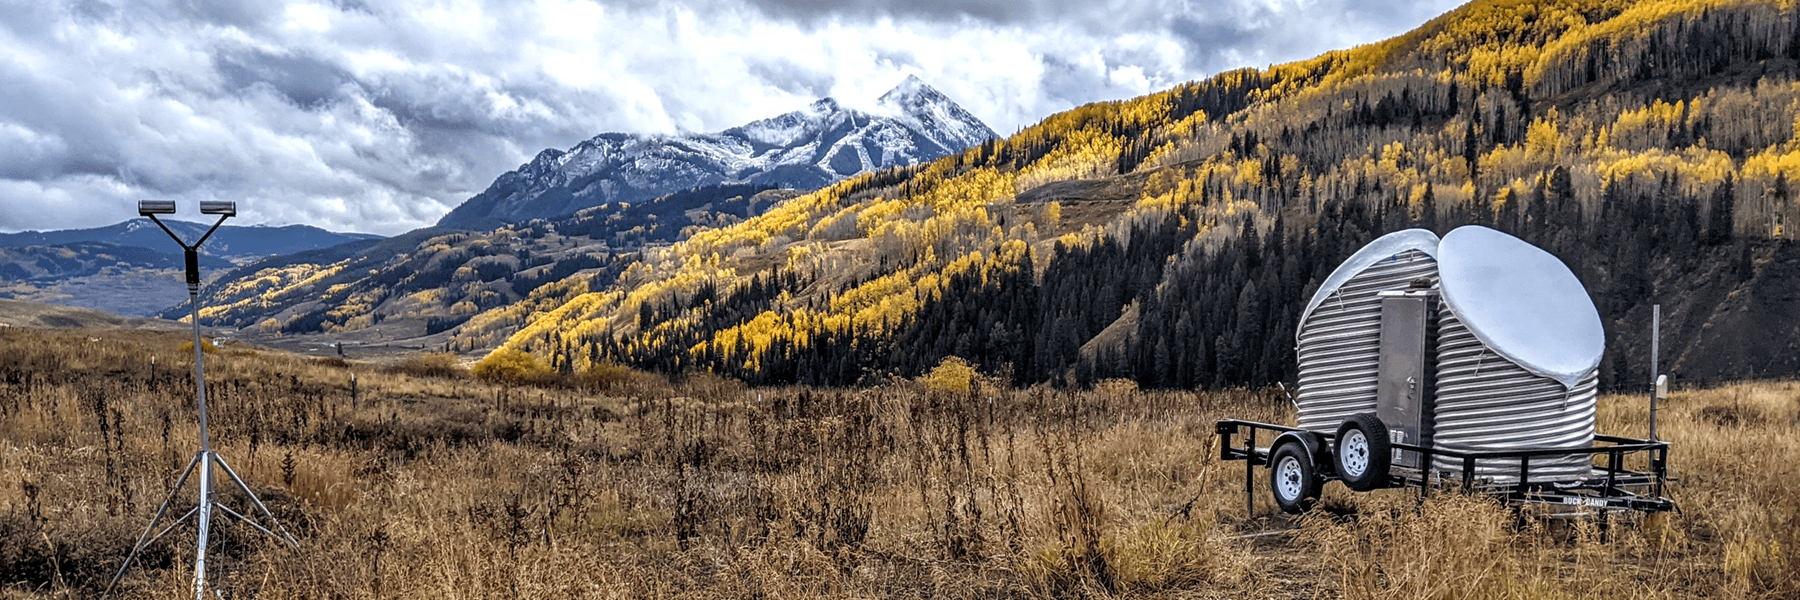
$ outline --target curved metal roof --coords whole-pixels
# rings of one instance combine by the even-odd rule
[[[1437,259],[1441,240],[1429,230],[1416,228],[1393,232],[1373,240],[1344,261],[1324,282],[1309,301],[1298,322],[1300,326],[1296,328],[1296,342],[1306,322],[1316,308],[1350,279],[1371,266],[1394,257],[1407,250],[1418,250]]]

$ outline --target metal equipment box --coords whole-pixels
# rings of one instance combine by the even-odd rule
[[[1435,341],[1437,294],[1434,290],[1416,288],[1380,292],[1381,312],[1376,416],[1388,427],[1390,441],[1428,447],[1431,443],[1436,345]],[[1399,467],[1420,468],[1420,456],[1394,447],[1391,464]]]

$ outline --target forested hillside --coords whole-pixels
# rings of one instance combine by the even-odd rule
[[[506,307],[554,306],[574,294],[603,289],[647,247],[666,244],[696,229],[721,226],[747,218],[796,193],[755,184],[729,184],[697,188],[634,204],[609,203],[554,220],[539,219],[485,231],[427,228],[384,240],[374,240],[268,259],[230,271],[204,290],[202,318],[207,325],[254,328],[264,334],[335,332],[361,329],[381,324],[396,337],[432,335],[461,325],[480,312]],[[178,319],[190,311],[185,302],[162,312],[165,318]],[[488,323],[506,324],[515,330],[524,323],[488,319]]]
[[[1404,227],[1496,226],[1549,249],[1570,264],[1593,293],[1608,327],[1609,351],[1603,375],[1611,387],[1643,379],[1650,304],[1664,304],[1665,355],[1678,374],[1699,379],[1795,373],[1800,254],[1777,236],[1797,216],[1790,183],[1800,172],[1800,21],[1791,2],[1566,0],[1549,2],[1475,1],[1392,40],[1262,70],[1244,69],[1134,100],[1080,106],[1017,134],[923,166],[869,174],[790,201],[742,223],[699,233],[636,264],[609,290],[574,296],[555,310],[510,315],[528,324],[504,344],[533,351],[568,372],[610,361],[663,370],[709,369],[760,383],[846,384],[892,374],[911,375],[953,354],[1021,384],[1131,377],[1151,386],[1258,385],[1293,377],[1293,324],[1305,298],[1341,259],[1375,236]],[[494,327],[462,332],[467,345],[493,343]]]

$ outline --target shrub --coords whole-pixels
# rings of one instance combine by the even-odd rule
[[[963,359],[956,356],[947,356],[925,376],[925,382],[928,387],[935,390],[967,393],[971,391],[976,375],[975,369]]]
[[[1126,396],[1137,393],[1139,389],[1137,382],[1129,379],[1115,378],[1109,378],[1096,383],[1094,386],[1095,391],[1114,396]]]
[[[485,381],[507,385],[541,381],[551,376],[552,370],[530,354],[519,350],[509,349],[500,349],[492,352],[475,364],[471,370],[472,375]]]
[[[389,370],[395,372],[420,377],[451,378],[461,378],[469,373],[462,365],[460,358],[454,354],[446,352],[431,352],[410,357]]]
[[[609,389],[616,385],[627,383],[636,377],[636,372],[628,367],[609,362],[599,362],[585,369],[580,375],[581,384],[596,387],[600,389]]]
[[[218,350],[216,345],[210,338],[202,338],[201,347],[203,353],[208,354],[214,354]],[[180,353],[192,353],[194,346],[192,341],[182,343],[179,347]]]

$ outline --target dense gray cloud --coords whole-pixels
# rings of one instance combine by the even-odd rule
[[[797,108],[828,94],[851,106],[868,103],[908,74],[918,74],[1004,134],[1080,103],[1134,96],[1238,66],[1264,66],[1395,35],[1453,7],[1455,3],[1329,0],[1010,0],[994,2],[909,1],[733,0],[658,3],[618,0],[286,0],[0,1],[0,231],[95,226],[126,219],[138,198],[240,200],[244,222],[307,223],[340,230],[395,233],[426,224],[546,147],[565,148],[605,130],[653,134],[718,130]]]

